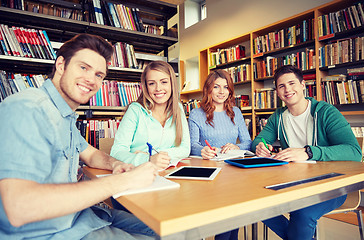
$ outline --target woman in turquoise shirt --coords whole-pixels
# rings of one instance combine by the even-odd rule
[[[180,100],[179,88],[174,70],[168,63],[161,61],[154,61],[149,64],[142,73],[141,80],[142,92],[137,101],[130,104],[119,126],[110,155],[119,160],[137,166],[148,161],[154,163],[159,169],[163,169],[167,167],[171,159],[178,158],[180,159],[188,156],[190,152],[190,139],[187,121]],[[152,155],[149,157],[147,142],[151,144],[154,148]]]

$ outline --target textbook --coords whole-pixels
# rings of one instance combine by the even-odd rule
[[[177,183],[167,179],[164,177],[157,175],[153,183],[147,187],[135,189],[130,189],[113,195],[113,199],[114,197],[115,199],[121,196],[134,194],[148,192],[154,191],[172,189],[181,187],[179,186],[181,185]],[[103,175],[97,175],[97,177],[102,177],[107,176],[112,174],[105,174]]]
[[[248,150],[230,150],[229,152],[225,153],[220,153],[220,148],[218,153],[216,157],[215,157],[210,160],[219,161],[236,158],[248,156],[254,156],[256,155],[252,152]]]

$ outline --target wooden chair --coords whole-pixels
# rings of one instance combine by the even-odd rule
[[[110,154],[111,148],[114,142],[114,138],[100,138],[99,141],[99,150],[100,150],[108,154]],[[113,206],[110,198],[108,198],[103,201],[109,208],[113,208]]]
[[[351,212],[355,212],[357,216],[358,222],[358,226],[361,240],[364,240],[363,231],[363,224],[362,211],[358,208],[360,204],[361,200],[361,194],[360,190],[355,192],[349,193],[346,200],[342,206],[332,211],[325,215]],[[318,231],[318,227],[317,225],[315,235],[315,239],[318,239],[317,233]]]
[[[114,138],[100,138],[99,141],[99,150],[100,150],[108,154],[110,154],[111,148],[114,142]]]

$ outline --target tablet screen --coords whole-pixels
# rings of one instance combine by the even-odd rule
[[[201,167],[187,166],[183,166],[165,176],[167,178],[172,178],[189,179],[206,180],[210,180],[214,179],[221,169],[222,168],[212,167]]]
[[[235,166],[248,168],[249,167],[259,167],[272,166],[288,164],[288,162],[278,160],[270,158],[265,158],[261,157],[259,158],[251,158],[239,159],[225,160],[225,162]]]

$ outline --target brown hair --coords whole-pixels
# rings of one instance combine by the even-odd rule
[[[75,36],[71,39],[65,42],[57,52],[57,58],[61,56],[65,59],[65,69],[73,56],[80,50],[84,49],[88,49],[92,50],[96,52],[105,58],[107,64],[110,60],[113,53],[113,49],[111,44],[109,43],[103,38],[99,36],[83,33],[84,34],[79,34]],[[48,77],[53,78],[56,71],[56,65],[54,64],[52,72]]]
[[[293,73],[301,83],[303,79],[303,74],[301,69],[297,68],[296,66],[290,65],[285,65],[276,69],[274,75],[274,83],[277,88],[277,82],[278,78],[285,74],[289,73]]]
[[[141,78],[142,93],[140,95],[137,101],[139,103],[148,110],[153,110],[154,106],[154,102],[150,96],[147,87],[146,78],[148,71],[154,70],[165,73],[170,77],[171,89],[171,96],[168,100],[165,112],[168,118],[172,116],[172,123],[174,123],[176,127],[176,132],[175,145],[178,146],[181,144],[183,135],[182,126],[181,114],[181,110],[179,105],[180,101],[180,97],[179,88],[175,73],[171,65],[163,61],[154,61],[149,63],[142,73]]]
[[[233,123],[235,124],[234,120],[235,114],[233,110],[233,106],[235,105],[234,95],[235,97],[234,89],[234,85],[232,80],[229,74],[224,70],[219,69],[210,73],[207,78],[204,84],[203,91],[203,97],[200,104],[202,108],[206,114],[206,123],[214,127],[213,119],[214,115],[214,111],[216,108],[213,102],[211,94],[215,84],[216,79],[221,78],[226,79],[228,87],[229,95],[224,104],[224,108],[227,114],[230,118]]]

